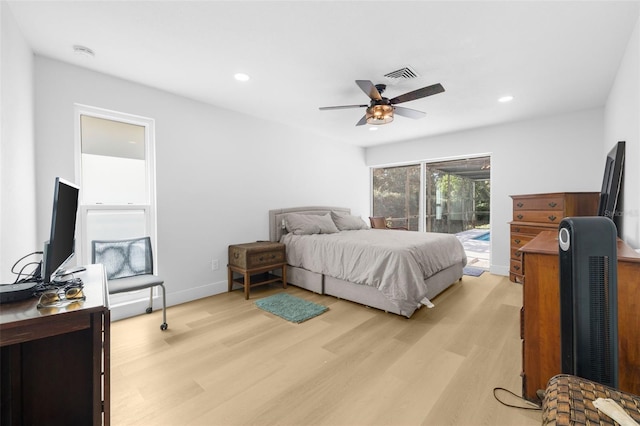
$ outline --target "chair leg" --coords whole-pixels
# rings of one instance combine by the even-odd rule
[[[162,287],[163,308],[163,322],[160,327],[162,331],[167,330],[168,326],[167,322],[166,321],[166,292],[164,284],[160,284],[161,289]]]
[[[146,310],[147,315],[148,314],[152,313],[153,309],[153,287],[150,287],[150,295],[149,304]]]

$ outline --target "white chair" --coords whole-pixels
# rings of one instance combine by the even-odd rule
[[[92,263],[98,263],[103,264],[107,275],[109,294],[114,294],[134,291],[150,288],[150,301],[145,313],[151,313],[153,309],[153,287],[160,286],[162,290],[163,308],[163,322],[160,326],[161,330],[166,330],[168,326],[166,320],[166,293],[163,279],[153,274],[153,260],[150,236],[125,240],[92,240]]]

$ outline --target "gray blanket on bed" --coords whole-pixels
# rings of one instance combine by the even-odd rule
[[[466,256],[463,247],[455,235],[379,229],[344,231],[331,234],[297,235],[287,234],[282,237],[281,242],[285,243],[287,248],[287,261],[290,265],[355,283],[376,287],[387,297],[402,309],[414,309],[427,294],[427,288],[424,280],[440,271],[456,264],[466,265]]]

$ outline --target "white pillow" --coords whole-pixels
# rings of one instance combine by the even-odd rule
[[[331,216],[336,226],[340,231],[347,230],[352,230],[367,229],[369,228],[361,217],[339,212],[332,211]]]

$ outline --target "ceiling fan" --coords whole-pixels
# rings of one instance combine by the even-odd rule
[[[374,85],[370,80],[355,80],[356,84],[368,95],[371,100],[369,104],[320,107],[319,110],[349,109],[366,107],[366,114],[355,124],[359,126],[367,124],[376,125],[380,125],[390,123],[394,117],[394,113],[406,117],[414,119],[423,118],[426,114],[424,112],[404,107],[396,106],[397,104],[406,102],[437,94],[446,91],[439,83],[409,92],[391,99],[381,96],[386,88],[386,84],[380,84]]]

